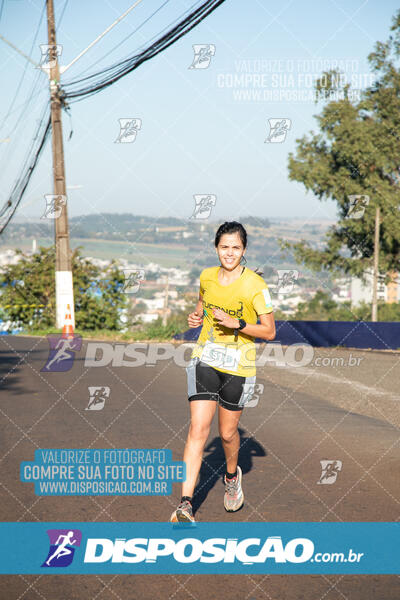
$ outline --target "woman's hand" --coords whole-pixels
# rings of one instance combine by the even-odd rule
[[[239,327],[239,324],[238,319],[233,317],[226,313],[221,309],[213,308],[215,309],[212,309],[214,317],[215,317],[218,322],[218,324],[231,329],[235,329]]]
[[[203,316],[201,315],[196,311],[194,312],[189,314],[188,317],[188,324],[190,328],[196,328],[203,324]]]

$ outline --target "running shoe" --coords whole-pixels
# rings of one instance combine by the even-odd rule
[[[192,507],[191,503],[187,500],[180,503],[176,510],[171,514],[170,522],[195,522],[193,515]]]
[[[244,496],[241,484],[242,478],[242,473],[241,468],[237,465],[237,476],[232,479],[226,479],[226,476],[224,476],[225,489],[224,502],[224,506],[227,512],[232,512],[236,511],[240,509],[244,502]]]

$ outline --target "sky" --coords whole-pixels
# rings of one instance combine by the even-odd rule
[[[289,180],[288,154],[296,150],[296,140],[318,128],[314,117],[323,107],[311,98],[313,82],[323,70],[338,67],[355,90],[372,83],[367,57],[378,40],[386,41],[398,3],[393,0],[327,0],[317,3],[313,0],[268,1],[264,0],[226,0],[215,12],[173,46],[105,90],[70,106],[70,115],[63,112],[64,144],[69,216],[106,212],[188,218],[193,212],[195,195],[210,194],[215,198],[211,219],[233,220],[245,215],[275,218],[336,219],[336,203],[318,200],[299,183]],[[0,73],[3,89],[0,97],[0,205],[7,200],[49,96],[48,77],[0,39]],[[142,0],[123,20],[60,77],[63,84],[125,59],[189,10],[193,3],[176,0]],[[132,0],[54,0],[58,43],[62,46],[60,64],[65,66],[132,5]],[[40,44],[47,44],[45,0],[3,0],[0,21],[0,33],[37,63],[41,60]],[[45,208],[45,195],[52,193],[52,164],[50,139],[16,215],[20,219],[39,219]],[[138,119],[137,134],[120,143],[120,119]],[[203,62],[207,68],[190,68],[195,58],[194,45],[210,45],[210,59]],[[281,137],[268,138],[277,119],[285,126]]]

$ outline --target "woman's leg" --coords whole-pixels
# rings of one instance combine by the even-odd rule
[[[238,425],[242,411],[235,411],[229,410],[220,405],[218,407],[219,428],[219,432],[225,455],[227,468],[226,469],[228,473],[234,473],[237,467],[239,447],[240,447],[240,436],[238,430]]]
[[[201,466],[204,447],[208,437],[212,420],[216,410],[216,402],[212,400],[195,400],[190,402],[191,417],[191,421],[184,451],[183,459],[186,464],[186,479],[182,484],[182,496],[193,496],[194,490]]]

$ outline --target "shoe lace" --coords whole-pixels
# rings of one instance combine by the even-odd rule
[[[180,502],[179,508],[187,511],[192,512],[192,507],[191,503],[187,500],[186,500],[181,503]]]
[[[225,489],[229,496],[230,495],[234,495],[236,491],[237,481],[237,477],[236,477],[232,479],[226,479],[225,477]]]

